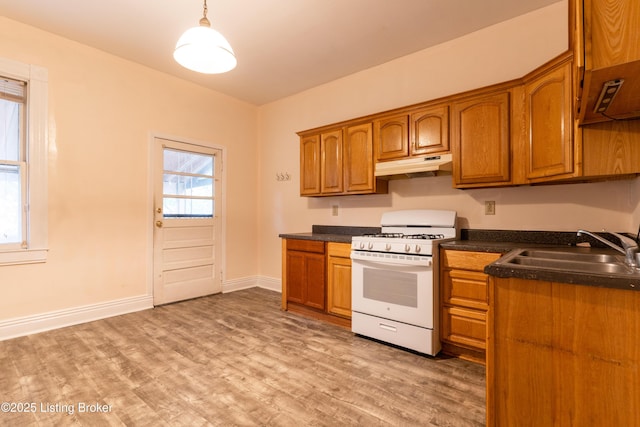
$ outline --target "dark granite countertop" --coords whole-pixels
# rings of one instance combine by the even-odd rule
[[[614,254],[618,253],[594,239],[587,236],[578,237],[575,232],[516,231],[504,230],[461,230],[461,239],[443,243],[441,247],[454,250],[501,253],[505,255],[514,250],[544,248],[575,250],[578,243],[589,243],[593,249],[581,248],[582,251],[607,252]],[[505,278],[513,277],[530,280],[551,281],[573,284],[604,287],[628,290],[640,290],[640,274],[597,274],[575,271],[550,270],[536,267],[501,264],[497,261],[485,267],[485,273],[493,276]],[[617,239],[607,233],[597,233],[617,244]]]
[[[380,227],[343,226],[312,225],[312,232],[300,233],[287,233],[279,234],[279,238],[291,239],[310,240],[343,243],[351,243],[351,237],[361,235],[379,233]]]

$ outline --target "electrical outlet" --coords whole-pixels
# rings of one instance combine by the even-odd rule
[[[337,205],[332,205],[332,216],[338,216],[339,214],[339,206]]]
[[[495,201],[485,201],[485,215],[495,215]]]

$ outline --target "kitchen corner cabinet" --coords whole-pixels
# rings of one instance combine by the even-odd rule
[[[511,183],[511,147],[510,106],[511,90],[499,88],[491,93],[486,92],[457,101],[452,104],[451,127],[454,185],[458,188],[481,187],[507,185]]]
[[[500,258],[501,253],[492,253],[450,250],[440,249],[440,256],[441,336],[443,347],[443,352],[478,362],[484,363],[486,344],[486,319],[489,308],[488,299],[488,277],[483,271],[485,266]]]
[[[407,111],[397,115],[381,118],[374,121],[374,137],[376,152],[376,162],[401,159],[413,156],[421,156],[430,154],[450,152],[449,139],[449,104],[434,104],[414,110]]]
[[[300,196],[323,196],[361,194],[384,193],[388,191],[388,182],[374,178],[374,163],[372,127],[372,122],[347,125],[336,128],[319,131],[308,131],[299,133],[300,137],[300,175],[301,179]]]
[[[525,137],[524,152],[526,179],[530,182],[547,181],[557,179],[564,179],[581,176],[581,159],[578,142],[574,142],[573,131],[574,122],[573,118],[572,87],[572,54],[565,54],[557,60],[552,61],[524,78],[525,110]],[[518,159],[514,159],[515,164],[519,163]]]
[[[306,240],[286,239],[282,241],[285,245],[285,262],[286,268],[283,272],[286,277],[286,291],[283,295],[287,299],[282,303],[293,302],[324,311],[325,305],[325,247],[324,242]]]
[[[351,245],[347,243],[341,243],[327,242],[327,312],[331,314],[351,319],[351,258],[350,260]]]
[[[491,308],[488,321],[487,374],[487,426],[639,426],[638,409],[640,405],[640,382],[637,377],[640,360],[637,338],[640,334],[640,291],[513,278],[500,278],[491,276],[489,292]]]

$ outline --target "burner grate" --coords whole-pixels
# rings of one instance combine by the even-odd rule
[[[393,233],[377,233],[373,234],[366,234],[362,236],[364,237],[387,238],[394,238],[415,239],[422,239],[426,240],[443,239],[445,236],[442,234],[415,234]]]

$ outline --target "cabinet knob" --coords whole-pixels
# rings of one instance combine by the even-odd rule
[[[158,221],[155,222],[155,225],[159,228],[161,228],[163,226],[163,222],[158,220]]]

